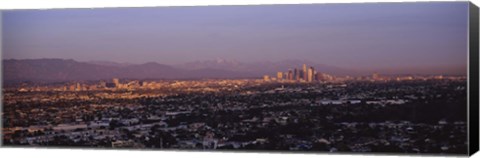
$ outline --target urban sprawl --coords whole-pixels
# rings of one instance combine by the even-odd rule
[[[337,152],[438,153],[463,154],[467,152],[466,115],[466,76],[418,75],[407,75],[387,76],[376,73],[363,77],[336,76],[318,72],[314,68],[303,65],[302,69],[294,69],[257,79],[209,79],[187,80],[132,80],[115,78],[110,81],[82,81],[44,84],[26,83],[3,88],[3,103],[2,120],[3,144],[10,146],[24,145],[35,146],[68,146],[103,148],[174,149],[212,150],[279,150]]]

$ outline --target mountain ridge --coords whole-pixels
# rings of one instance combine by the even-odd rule
[[[151,62],[140,64],[132,64],[121,66],[114,64],[107,65],[85,62],[81,62],[70,59],[50,59],[44,58],[42,59],[9,59],[3,60],[3,79],[5,83],[28,82],[59,82],[66,81],[89,80],[108,80],[112,78],[145,79],[145,78],[158,79],[190,79],[213,78],[230,78],[253,77],[253,75],[225,70],[206,68],[205,69],[189,70],[179,68],[155,62]]]
[[[40,59],[3,59],[3,80],[8,83],[23,82],[55,82],[66,81],[89,80],[109,80],[113,78],[142,79],[198,79],[213,78],[222,79],[245,78],[260,78],[264,75],[270,75],[275,76],[277,72],[285,72],[294,68],[301,69],[303,64],[307,64],[307,66],[313,66],[318,72],[341,76],[358,76],[371,74],[374,71],[364,71],[345,69],[333,66],[325,65],[306,60],[297,60],[293,59],[275,62],[270,61],[258,62],[240,62],[233,60],[228,60],[222,59],[188,62],[180,65],[168,65],[155,62],[149,62],[141,64],[119,63],[107,61],[92,61],[84,62],[71,59],[45,58]],[[438,69],[431,68],[427,69],[414,68],[424,72],[447,73],[461,72],[462,66],[449,69],[446,68]],[[387,75],[391,72],[399,72],[406,73],[409,71],[403,70],[390,70],[386,69],[376,71]]]

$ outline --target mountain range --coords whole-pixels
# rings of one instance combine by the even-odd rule
[[[213,78],[260,78],[266,74],[274,74],[278,71],[285,71],[295,67],[300,68],[303,63],[313,66],[326,72],[332,72],[349,73],[351,72],[338,68],[315,64],[305,61],[297,61],[293,60],[278,62],[267,62],[245,63],[222,59],[191,62],[179,65],[168,65],[152,62],[141,64],[120,63],[104,61],[97,61],[81,62],[70,59],[9,59],[3,61],[3,66],[4,82],[9,83],[32,81],[30,82],[54,82],[84,80],[102,80],[114,78],[137,79],[190,79]]]
[[[82,62],[69,59],[8,59],[3,61],[3,81],[7,83],[29,82],[57,82],[87,80],[110,80],[111,78],[134,79],[193,79],[216,78],[223,78],[227,79],[236,78],[261,78],[264,74],[273,75],[279,71],[285,72],[294,68],[301,69],[303,64],[314,67],[319,72],[337,75],[349,75],[354,76],[371,74],[370,72],[346,69],[320,64],[305,60],[287,60],[276,62],[262,61],[264,62],[252,62],[248,63],[222,59],[190,62],[178,65],[169,65],[151,62],[141,64],[119,63],[107,61],[94,61]]]

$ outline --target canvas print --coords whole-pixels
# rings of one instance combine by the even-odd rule
[[[27,10],[10,10],[2,12],[2,137],[3,146],[16,147],[51,147],[109,149],[258,151],[276,152],[281,151],[352,153],[468,154],[467,127],[467,94],[468,2],[421,2],[415,3],[380,3],[217,6]]]

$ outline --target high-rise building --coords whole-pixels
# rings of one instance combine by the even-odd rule
[[[82,87],[80,83],[76,83],[76,87],[75,90],[77,91],[81,91],[82,89]]]
[[[298,68],[294,68],[294,74],[293,72],[294,80],[299,80],[299,73],[297,69]]]
[[[315,68],[311,67],[308,69],[307,76],[307,80],[305,81],[309,82],[312,82],[313,81],[314,69]]]
[[[291,80],[292,76],[293,76],[293,74],[292,70],[288,70],[286,73],[286,80]]]
[[[103,88],[107,87],[106,86],[106,82],[104,81],[100,81],[100,82],[99,86]]]
[[[118,78],[113,78],[113,80],[112,80],[115,85],[116,88],[117,86],[117,89],[120,85],[120,82]]]
[[[307,68],[306,64],[303,64],[303,71],[302,76],[303,80],[307,81],[307,75],[308,77],[307,72]]]
[[[263,79],[265,80],[263,81],[270,81],[270,77],[268,75],[264,75]]]
[[[277,80],[279,80],[279,81],[283,79],[283,72],[277,72]]]

